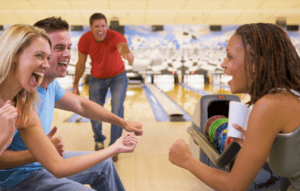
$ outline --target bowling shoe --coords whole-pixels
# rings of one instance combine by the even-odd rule
[[[112,157],[113,162],[117,162],[118,160],[118,154],[114,155]]]
[[[95,145],[95,151],[101,150],[104,149],[104,144],[101,142],[96,142]]]

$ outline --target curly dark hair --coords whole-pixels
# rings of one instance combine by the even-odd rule
[[[53,31],[69,30],[69,26],[68,22],[62,19],[60,18],[62,17],[51,17],[38,21],[33,25],[40,28],[42,28],[48,33],[55,32]]]
[[[271,93],[275,93],[285,88],[290,93],[292,88],[293,90],[300,91],[300,59],[298,54],[288,35],[283,28],[273,24],[261,23],[257,23],[255,24],[248,24],[238,27],[235,33],[241,37],[244,46],[245,54],[245,69],[249,76],[253,82],[249,93],[251,97],[249,104],[253,104],[260,98],[266,94]]]

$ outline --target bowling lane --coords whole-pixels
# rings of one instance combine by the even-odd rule
[[[209,85],[205,85],[203,89],[205,90],[203,91],[206,91],[212,94],[233,94],[229,91],[231,90],[227,88],[222,88],[222,87],[210,84]]]
[[[125,119],[141,122],[144,128],[144,135],[139,138],[139,143],[134,153],[128,154],[120,154],[119,161],[115,164],[120,177],[126,189],[134,191],[146,190],[196,190],[213,190],[201,182],[193,175],[187,171],[182,171],[182,169],[174,167],[168,160],[168,150],[175,140],[175,138],[181,138],[189,143],[190,137],[186,131],[186,127],[190,126],[191,121],[181,122],[157,122],[154,115],[145,93],[141,85],[129,85],[126,98],[124,103],[125,113]],[[88,151],[93,150],[94,143],[93,140],[93,133],[91,129],[91,124],[83,122],[77,123],[66,123],[57,119],[63,117],[61,109],[55,118],[53,125],[57,125],[59,129],[58,135],[62,135],[67,150],[84,150]],[[191,115],[193,114],[197,102],[201,97],[201,95],[173,83],[173,89],[164,89],[167,95],[177,103],[181,107]],[[110,124],[104,122],[103,127],[103,132],[109,141],[110,132]],[[81,96],[88,98],[89,87],[85,85],[81,87]],[[110,99],[109,98],[104,106],[107,110],[111,110]],[[108,147],[108,141],[105,141],[105,146]],[[199,149],[197,146],[197,151],[199,154]]]
[[[156,120],[153,111],[141,84],[137,85],[131,85],[129,84],[126,98],[124,103],[125,111],[125,119],[136,121],[151,121]],[[183,85],[171,83],[162,83],[164,84],[157,83],[156,86],[164,92],[167,96],[181,107],[188,115],[192,116],[194,112],[195,106],[198,100],[202,97],[201,93],[200,94],[188,88],[184,87],[186,85],[191,88],[191,84],[187,84]],[[228,88],[221,86],[213,85],[212,84],[199,87],[193,87],[194,90],[200,90],[200,92],[205,92],[207,94],[231,94]],[[89,85],[83,85],[80,90],[81,90],[81,96],[88,98]],[[67,112],[59,118],[66,119],[72,117],[72,113]],[[110,101],[110,98],[108,98],[104,107],[111,111]],[[245,95],[238,95],[243,102]],[[63,119],[59,120],[62,121]]]
[[[143,123],[144,135],[139,137],[139,143],[133,153],[123,153],[119,155],[119,160],[115,164],[116,168],[126,190],[135,191],[160,191],[189,190],[198,191],[202,190],[211,191],[213,190],[199,180],[191,173],[183,170],[173,165],[168,159],[168,154],[170,146],[174,143],[175,138],[180,138],[188,142],[189,136],[185,129],[190,125],[190,122],[157,122],[155,118],[151,107],[143,90],[142,86],[133,86],[129,85],[126,98],[124,103],[125,113],[125,119],[137,121]],[[57,135],[62,137],[67,151],[92,151],[94,148],[93,132],[91,127],[91,123],[83,122],[74,123],[65,122],[65,120],[70,113],[64,114],[64,111],[56,109],[52,126],[57,126],[58,130]],[[109,123],[103,123],[103,133],[108,139],[103,143],[108,147],[110,136],[110,131],[111,127]],[[88,97],[88,85],[81,86],[81,96]],[[107,110],[111,109],[109,98],[104,106]],[[124,135],[127,132],[123,131]]]
[[[172,100],[180,106],[188,115],[192,116],[194,112],[195,106],[198,100],[202,97],[201,92],[203,92],[206,94],[231,94],[230,90],[228,86],[224,84],[215,84],[203,85],[204,81],[200,75],[189,75],[185,76],[187,81],[185,84],[186,85],[193,88],[193,89],[186,88],[179,84],[174,83],[174,75],[155,75],[154,78],[154,84],[160,89]],[[125,111],[125,118],[129,120],[135,120],[150,121],[155,120],[155,115],[153,114],[153,110],[142,87],[142,84],[129,84],[126,98],[124,103]],[[88,94],[89,86],[84,84],[81,88],[81,96],[88,98]],[[109,98],[104,106],[110,110],[110,100]],[[238,95],[243,102],[245,95]],[[192,77],[199,77],[192,80],[188,80]],[[195,90],[200,90],[200,92],[198,91],[195,92]]]
[[[194,112],[195,106],[197,102],[202,96],[199,94],[185,88],[178,84],[175,84],[173,90],[168,91],[164,92],[184,110],[191,116],[192,116]]]
[[[126,97],[124,104],[125,112],[125,119],[135,121],[142,121],[144,122],[155,121],[155,118],[150,105],[144,92],[142,86],[130,86],[129,84]],[[111,105],[109,104],[108,104],[106,105]]]
[[[191,116],[193,115],[196,103],[203,96],[182,86],[178,84],[174,84],[174,88],[170,88],[166,91],[164,92],[184,110]],[[232,94],[229,90],[229,89],[218,87],[220,86],[206,85],[203,89],[199,89],[211,94]],[[237,94],[241,99],[245,97],[244,95],[238,94]]]
[[[147,122],[151,121],[155,121],[155,117],[154,116],[150,105],[145,94],[141,85],[130,85],[129,83],[128,87],[125,100],[124,103],[124,117],[126,120],[137,121]],[[89,98],[88,97],[88,93],[89,87],[88,85],[84,85],[82,89],[81,96]],[[112,99],[108,98],[106,102],[104,106],[104,107],[110,111],[111,111],[111,107],[110,100]]]

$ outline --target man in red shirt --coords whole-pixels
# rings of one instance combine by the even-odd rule
[[[79,81],[83,74],[88,55],[89,55],[92,61],[91,75],[89,91],[89,99],[103,106],[104,106],[106,95],[109,88],[111,92],[111,102],[112,112],[118,116],[124,118],[124,108],[123,103],[126,96],[128,81],[126,74],[125,67],[121,57],[125,58],[131,64],[134,60],[134,56],[130,51],[125,38],[123,35],[115,31],[108,29],[106,16],[100,13],[95,13],[90,18],[90,28],[91,30],[82,35],[78,44],[78,61],[76,67],[73,91],[74,93],[79,95],[78,85]],[[106,138],[102,133],[102,121],[91,121],[94,133],[95,145],[95,150],[103,149],[103,142]],[[111,139],[109,145],[113,144],[122,134],[122,128],[116,125],[111,125]],[[112,157],[114,161],[118,161],[118,155]]]

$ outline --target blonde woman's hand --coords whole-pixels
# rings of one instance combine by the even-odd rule
[[[16,131],[15,120],[16,120],[18,115],[17,110],[15,107],[11,105],[11,101],[7,100],[4,104],[0,109],[0,135],[1,139],[5,142],[4,147],[0,148],[1,152],[0,150],[1,154],[11,143],[13,139],[14,132]]]

